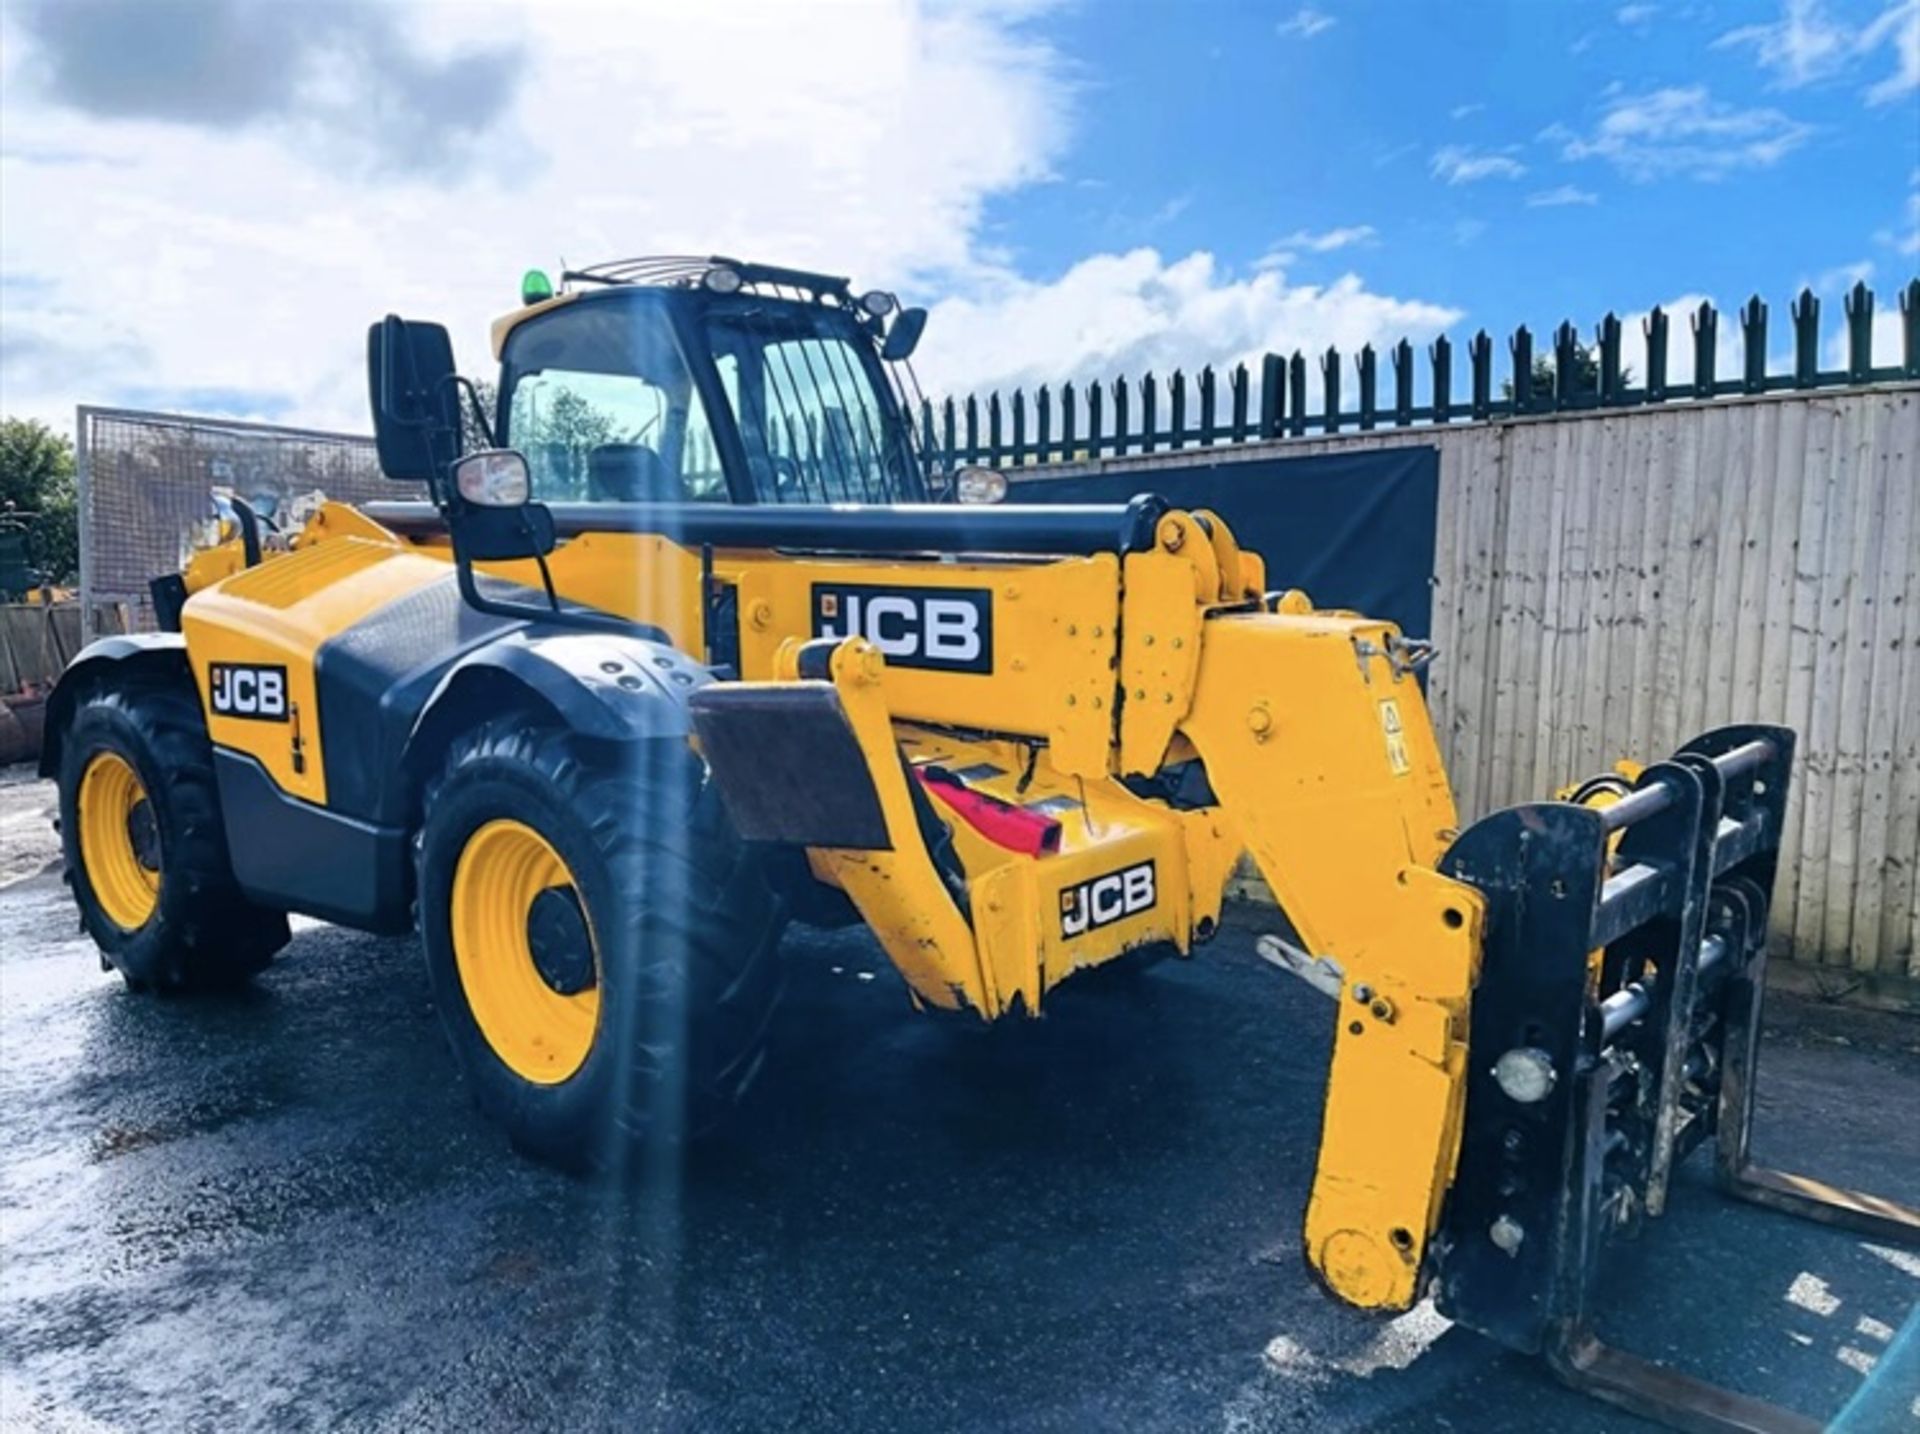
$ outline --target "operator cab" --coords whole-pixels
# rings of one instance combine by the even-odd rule
[[[464,599],[481,612],[625,632],[632,626],[614,615],[562,607],[545,561],[560,539],[594,531],[648,531],[708,548],[717,543],[853,547],[912,541],[924,550],[943,550],[962,536],[983,537],[959,510],[928,502],[998,503],[1007,490],[1002,474],[966,469],[934,488],[915,444],[912,414],[924,403],[909,363],[927,317],[882,291],[855,296],[847,279],[730,259],[633,259],[562,274],[560,292],[537,270],[522,280],[523,307],[494,323],[494,350],[501,363],[498,400],[490,413],[476,384],[458,375],[445,326],[388,316],[369,330],[369,380],[379,461],[388,478],[425,484],[430,504],[369,504],[367,514],[401,532],[444,524]],[[481,592],[473,564],[533,560],[546,595],[544,606]],[[1057,527],[1057,517],[1003,513],[997,551],[1015,551]],[[1069,528],[1098,525],[1100,541],[1140,516],[1119,508],[1076,515]]]
[[[525,455],[533,498],[542,502],[889,503],[926,501],[929,489],[914,450],[910,411],[918,392],[907,363],[925,311],[900,312],[894,296],[877,291],[854,298],[846,279],[715,259],[632,261],[565,273],[561,293],[546,298],[544,276],[530,273],[522,294],[534,303],[495,325],[501,368],[495,442]]]

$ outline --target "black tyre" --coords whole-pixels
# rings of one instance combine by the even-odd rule
[[[488,724],[457,740],[427,800],[419,846],[419,918],[436,1005],[479,1104],[528,1154],[577,1171],[615,1171],[645,1145],[671,1144],[709,1124],[740,1096],[758,1071],[768,1027],[784,983],[776,947],[783,917],[757,856],[734,833],[698,757],[681,741],[615,747],[589,743],[569,731],[508,720]]]
[[[98,687],[80,696],[62,741],[59,778],[61,834],[68,879],[88,933],[131,987],[173,992],[233,987],[265,967],[290,937],[285,915],[250,903],[233,881],[210,747],[199,705],[187,686],[144,681],[120,687]]]

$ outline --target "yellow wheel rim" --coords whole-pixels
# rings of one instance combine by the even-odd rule
[[[528,925],[538,899],[551,890],[579,896],[568,867],[549,842],[532,828],[516,820],[500,819],[483,824],[470,836],[456,864],[451,895],[451,930],[456,966],[471,1015],[492,1050],[516,1075],[536,1084],[557,1084],[570,1078],[586,1060],[594,1041],[599,1015],[598,952],[589,925],[586,935],[592,967],[589,985],[570,994],[556,989],[536,963]]]
[[[101,909],[115,925],[131,932],[144,926],[157,908],[161,878],[157,829],[145,789],[131,764],[118,753],[104,750],[94,755],[83,772],[77,803],[80,854],[87,881]]]

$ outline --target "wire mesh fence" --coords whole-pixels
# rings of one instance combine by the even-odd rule
[[[100,610],[115,610],[127,630],[149,630],[155,625],[148,583],[154,576],[179,571],[196,531],[211,514],[210,489],[226,487],[264,513],[285,512],[293,500],[317,490],[334,499],[355,502],[395,496],[394,485],[381,475],[371,437],[162,413],[81,406],[77,412],[82,603],[89,637],[112,626]]]

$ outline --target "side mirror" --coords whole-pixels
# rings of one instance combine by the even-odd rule
[[[902,311],[895,319],[882,345],[882,358],[889,362],[902,361],[910,357],[917,347],[928,319],[928,311],[923,308],[909,308]]]
[[[490,508],[514,508],[526,505],[531,499],[530,471],[525,457],[513,449],[489,449],[461,458],[452,469],[456,489],[464,501],[475,506]]]
[[[368,330],[369,389],[379,463],[388,478],[405,481],[426,482],[458,452],[459,431],[458,394],[450,337],[444,325],[407,321],[391,314]]]
[[[488,449],[465,457],[453,464],[452,475],[460,501],[453,509],[453,520],[459,544],[466,557],[474,561],[500,561],[543,557],[552,551],[557,540],[550,510],[543,504],[531,502],[530,472],[524,455],[512,449]]]

